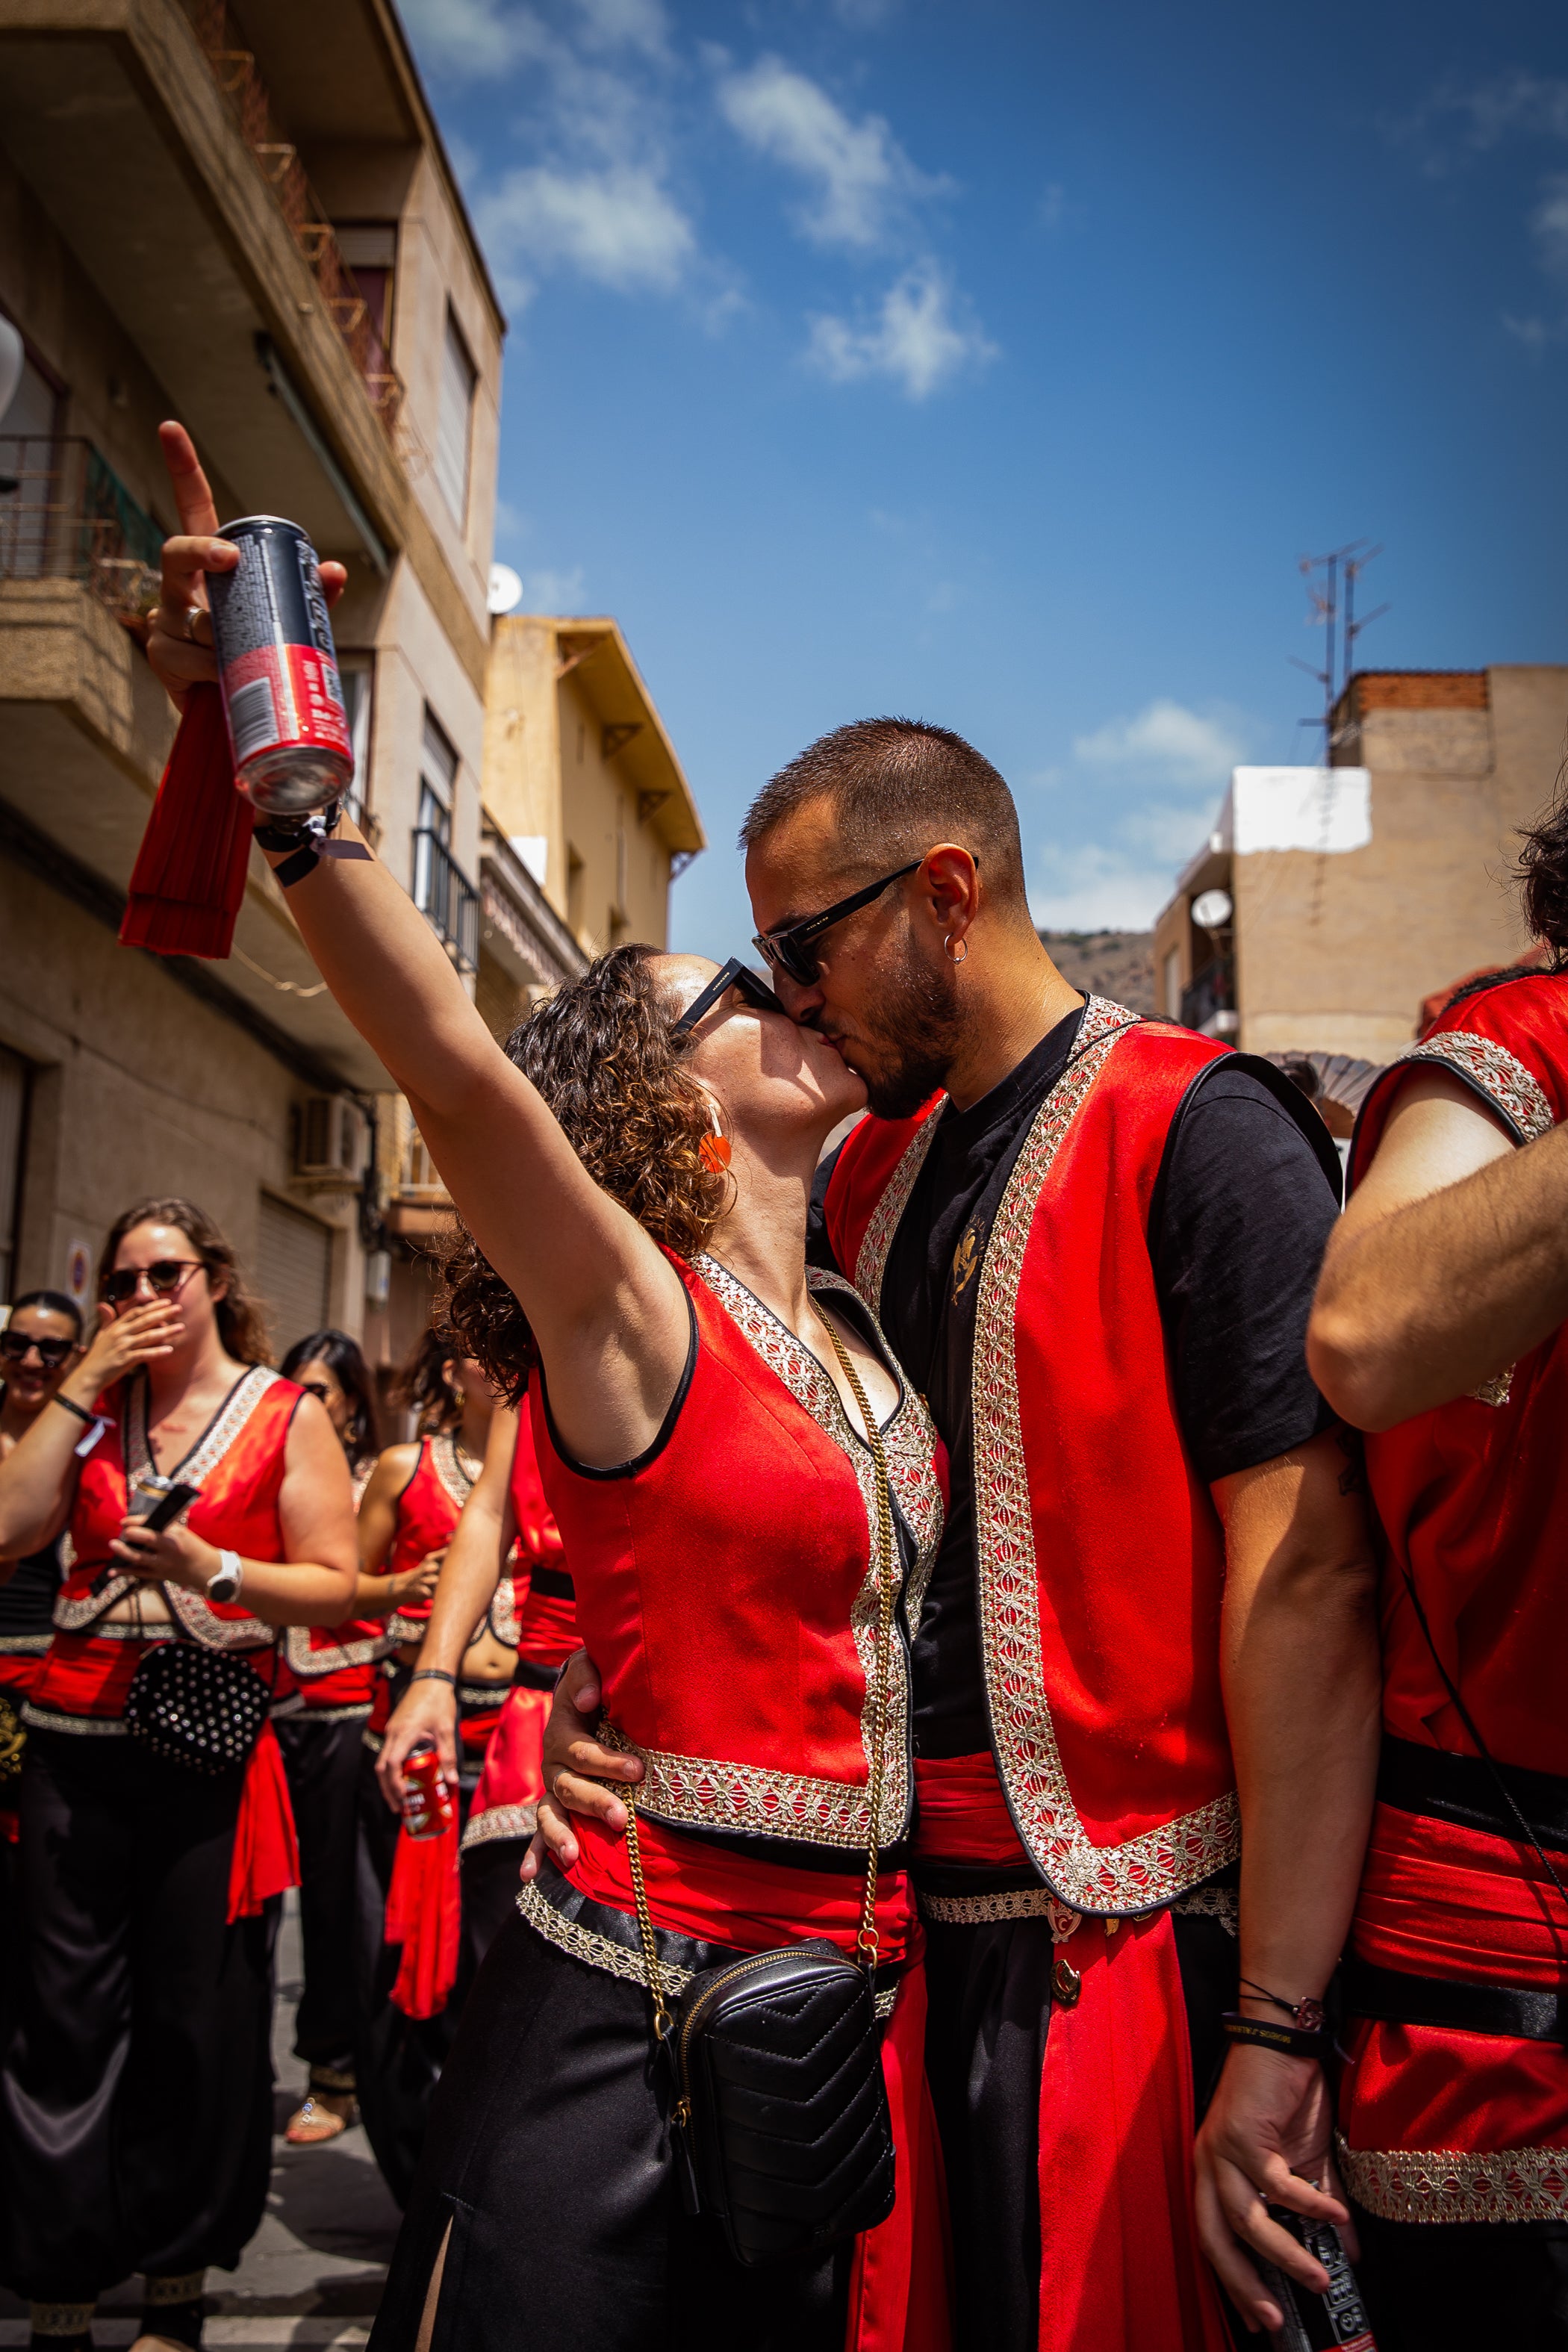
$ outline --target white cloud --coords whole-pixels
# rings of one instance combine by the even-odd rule
[[[1246,729],[1234,713],[1218,709],[1205,715],[1168,698],[1157,698],[1132,719],[1114,720],[1074,740],[1074,754],[1080,761],[1102,769],[1136,770],[1177,782],[1218,784],[1248,749]]]
[[[965,368],[984,366],[998,353],[975,322],[955,314],[952,289],[935,262],[926,259],[905,271],[888,290],[872,320],[856,324],[834,314],[812,317],[806,359],[831,380],[840,383],[883,376],[897,383],[910,400],[922,400]]]
[[[1541,183],[1542,197],[1529,222],[1542,268],[1553,277],[1568,278],[1568,174],[1553,174]]]
[[[504,76],[538,46],[542,29],[529,9],[505,6],[502,0],[402,0],[402,15],[422,64],[433,71],[461,79]]]
[[[584,574],[581,565],[567,571],[543,569],[530,571],[523,575],[522,610],[538,614],[579,615],[591,609],[584,594]]]
[[[921,173],[906,155],[883,118],[871,113],[856,121],[818,84],[773,56],[765,56],[747,71],[725,73],[718,86],[719,108],[731,126],[752,149],[795,172],[811,184],[813,197],[795,215],[804,234],[819,245],[870,251],[886,242],[891,226],[912,202],[945,192],[951,184]]]
[[[1036,924],[1045,929],[1068,930],[1147,929],[1172,894],[1173,868],[1135,856],[1125,849],[1093,842],[1068,847],[1052,842],[1037,853],[1034,862],[1037,879],[1029,891],[1030,913]]]
[[[634,48],[651,58],[662,59],[668,55],[669,26],[666,11],[658,0],[575,0],[587,45],[604,49]]]
[[[520,269],[542,268],[563,265],[616,290],[674,291],[697,248],[691,225],[652,166],[628,163],[579,172],[538,164],[511,173],[475,207],[480,235],[502,273],[516,284]]]

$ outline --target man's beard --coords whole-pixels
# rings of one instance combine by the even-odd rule
[[[959,1046],[963,1026],[954,972],[949,965],[933,966],[917,955],[911,946],[902,971],[877,1012],[863,1018],[864,1034],[876,1057],[875,1072],[862,1071],[870,1110],[878,1117],[891,1119],[909,1118],[945,1083]]]

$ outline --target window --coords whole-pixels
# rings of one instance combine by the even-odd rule
[[[331,1241],[331,1229],[294,1206],[265,1194],[261,1197],[258,1239],[257,1273],[258,1286],[271,1314],[273,1344],[279,1358],[295,1341],[328,1324]]]
[[[27,1066],[18,1056],[0,1047],[0,1301],[8,1301],[12,1296],[17,1205],[19,1196],[27,1091]]]
[[[418,824],[421,832],[430,832],[445,846],[449,845],[451,835],[451,815],[458,762],[458,754],[427,709],[425,715],[420,769],[420,797]]]
[[[58,439],[64,400],[63,387],[47,373],[25,345],[20,353],[20,374],[0,422],[0,573],[14,577],[36,577],[47,571],[51,540],[51,511],[61,503],[63,486],[58,476],[63,455]],[[15,356],[20,334],[12,322],[0,312],[0,328]]]
[[[374,687],[374,655],[341,651],[338,657],[345,706],[345,716],[354,758],[354,775],[346,801],[347,814],[363,831],[366,827],[371,799],[370,782],[371,725]]]
[[[364,223],[337,226],[335,232],[340,253],[353,275],[355,284],[365,303],[370,325],[384,352],[391,352],[392,297],[396,254],[397,231],[395,223]]]
[[[442,352],[435,473],[449,506],[460,524],[466,521],[471,416],[477,373],[453,314],[448,308]]]

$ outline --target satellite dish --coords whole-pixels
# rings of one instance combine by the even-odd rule
[[[1199,928],[1210,930],[1221,929],[1230,921],[1233,911],[1231,894],[1221,888],[1212,888],[1202,893],[1191,905],[1191,918]]]
[[[494,617],[511,613],[521,600],[523,590],[522,579],[514,569],[501,562],[491,564],[489,575],[487,602],[489,613]]]
[[[21,381],[25,361],[25,352],[21,335],[10,321],[0,316],[0,421],[4,420]]]

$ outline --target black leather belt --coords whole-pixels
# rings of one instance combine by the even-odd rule
[[[1505,1811],[1491,1767],[1481,1758],[1448,1753],[1385,1736],[1382,1744],[1376,1793],[1380,1801],[1409,1813],[1437,1819],[1518,1843],[1522,1843],[1518,1822]],[[1568,1853],[1568,1779],[1505,1763],[1500,1766],[1504,1780],[1542,1847]]]
[[[569,1601],[574,1601],[574,1586],[571,1573],[565,1570],[545,1566],[534,1566],[530,1572],[530,1586],[531,1591],[549,1597]]]
[[[519,1657],[515,1662],[511,1679],[512,1685],[552,1693],[556,1686],[559,1669],[540,1665],[532,1661]]]
[[[1350,1956],[1343,1962],[1342,1979],[1343,2005],[1346,2016],[1528,2040],[1568,2043],[1568,1999],[1559,1993],[1460,1979],[1424,1978],[1384,1968]]]

